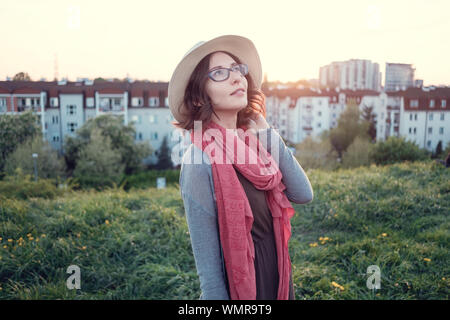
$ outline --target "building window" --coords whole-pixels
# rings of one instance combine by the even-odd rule
[[[320,110],[318,113],[318,116],[321,116],[322,114]],[[319,99],[319,101],[320,101],[320,100]]]
[[[414,127],[413,132],[415,135],[416,133],[416,127]]]
[[[156,132],[151,132],[151,140],[157,140],[158,138],[158,133]]]
[[[135,97],[133,97],[132,100],[132,106],[134,107],[138,107],[143,105],[143,98]]]
[[[58,124],[58,116],[52,116],[52,123],[54,124]]]
[[[428,134],[432,134],[432,127],[429,127],[428,130]]]
[[[318,128],[321,128],[321,123],[319,122],[318,124]]]
[[[409,129],[409,134],[411,134],[412,130],[411,126]]]
[[[441,107],[445,108],[446,106],[446,101],[447,100],[443,99],[441,101]]]
[[[381,112],[381,118],[383,121],[384,117],[384,112]]]
[[[57,107],[58,105],[58,98],[54,97],[50,98],[50,106],[53,107]]]
[[[59,137],[60,136],[57,135],[53,136],[53,142],[59,142]]]
[[[433,119],[433,113],[430,113],[429,116],[429,120],[432,121]]]
[[[444,127],[440,127],[439,130],[439,134],[443,135],[444,133]]]
[[[149,122],[152,123],[157,123],[157,115],[150,115],[149,118]]]
[[[89,107],[94,107],[94,99],[93,97],[89,97],[87,98],[86,99],[86,106]]]
[[[121,106],[121,103],[122,99],[120,98],[114,98],[113,100],[114,106]]]
[[[440,115],[440,120],[444,121],[443,120],[445,119],[445,115],[446,114],[442,113]]]
[[[149,106],[151,107],[155,107],[159,106],[159,98],[157,97],[150,97],[149,100]]]
[[[434,99],[430,99],[430,107],[433,108],[434,108],[435,104],[435,100]]]
[[[139,115],[134,115],[131,117],[131,121],[135,123],[140,124],[141,122],[141,116]]]
[[[427,143],[427,147],[431,147],[431,140],[428,140]]]
[[[140,132],[139,131],[138,136],[139,140],[142,140],[142,133]]]
[[[77,123],[72,122],[67,124],[68,128],[69,131],[71,132],[75,132],[75,131],[77,128]]]
[[[415,114],[414,117],[415,120],[419,119],[418,118],[417,114]]]
[[[416,99],[411,99],[410,102],[410,107],[418,107],[418,100]]]
[[[413,120],[413,116],[411,112],[410,117],[410,121],[412,121]]]
[[[76,106],[74,105],[68,105],[67,108],[67,115],[75,115],[76,113]]]

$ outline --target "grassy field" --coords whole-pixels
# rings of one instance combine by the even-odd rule
[[[54,199],[36,198],[21,199],[0,197],[0,299],[198,299],[200,292],[183,206],[176,182],[163,191],[153,188],[121,190],[69,192]],[[314,201],[306,205],[294,205],[296,213],[292,220],[292,235],[290,246],[296,299],[449,299],[450,170],[429,161],[329,172],[313,170],[307,172],[314,189]],[[70,290],[66,287],[67,269],[71,265],[78,265],[81,271],[81,290]],[[374,291],[366,287],[367,267],[377,265],[381,272],[381,289]]]

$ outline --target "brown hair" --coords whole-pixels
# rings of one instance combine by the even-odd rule
[[[210,57],[214,52],[209,54],[200,61],[192,73],[185,91],[183,102],[186,108],[182,114],[186,119],[180,122],[172,121],[172,125],[178,128],[189,130],[194,127],[194,121],[200,121],[207,124],[211,119],[213,112],[218,118],[218,115],[214,112],[211,100],[207,94],[205,88],[206,83],[208,79],[206,75],[209,68]],[[249,118],[255,114],[260,113],[266,118],[265,100],[265,96],[263,92],[257,88],[252,77],[248,73],[245,77],[248,83],[247,94],[248,103],[246,107],[238,112],[237,119],[237,127],[247,126],[249,122]],[[219,51],[230,55],[237,63],[241,63],[239,58],[228,52],[224,51]],[[177,108],[180,110],[182,104]]]

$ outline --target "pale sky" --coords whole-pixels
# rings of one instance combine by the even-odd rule
[[[226,34],[234,34],[247,37],[253,41],[260,55],[264,72],[270,81],[290,81],[318,78],[319,68],[332,62],[353,59],[368,59],[379,64],[384,79],[386,62],[413,64],[416,69],[415,78],[424,80],[424,85],[450,84],[450,0],[430,0],[426,1],[408,0],[371,1],[365,0],[346,1],[294,0],[179,0],[130,0],[124,1],[104,0],[1,0],[0,5],[0,81],[12,76],[19,72],[28,72],[34,81],[44,77],[51,82],[55,73],[55,56],[57,61],[59,78],[66,77],[72,82],[78,77],[93,78],[98,77],[122,79],[127,76],[141,80],[169,81],[173,70],[186,52],[199,41],[205,41]]]

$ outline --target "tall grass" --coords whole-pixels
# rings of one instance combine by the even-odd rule
[[[198,299],[200,291],[178,183],[174,182],[165,189],[134,187],[129,190],[111,189],[104,191],[69,191],[50,200],[39,195],[23,199],[0,195],[0,299]],[[296,299],[449,299],[449,254],[450,170],[430,161],[385,166],[342,170],[334,172],[315,170],[307,171],[314,190],[314,201],[305,205],[294,205],[297,214],[292,218],[292,234],[290,249]],[[79,265],[81,272],[81,290],[70,290],[66,287],[67,269],[71,265]],[[379,266],[381,273],[381,289],[374,291],[367,288],[367,268],[370,264]]]

